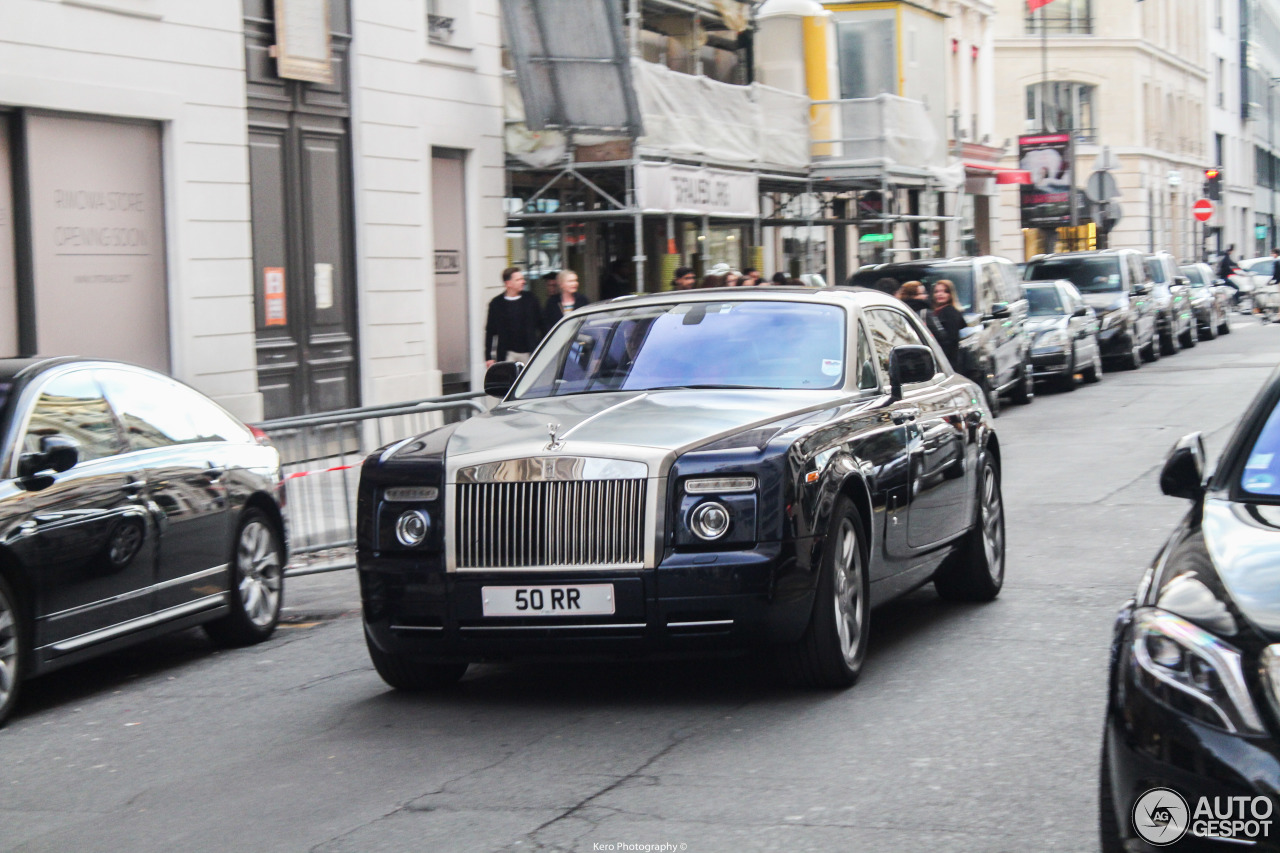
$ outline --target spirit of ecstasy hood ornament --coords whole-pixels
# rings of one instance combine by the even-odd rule
[[[557,433],[560,429],[561,425],[557,423],[549,423],[547,426],[550,437],[550,443],[546,446],[546,450],[554,451],[559,450],[563,443],[557,439]]]

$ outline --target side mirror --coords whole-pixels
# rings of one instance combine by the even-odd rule
[[[1197,501],[1203,497],[1205,490],[1204,477],[1206,453],[1201,433],[1197,432],[1185,436],[1178,440],[1167,456],[1160,477],[1160,488],[1165,495]]]
[[[896,399],[901,397],[903,385],[929,381],[937,372],[937,366],[933,352],[929,347],[914,345],[895,346],[890,352],[889,361],[889,374],[892,396]]]
[[[1075,317],[1087,317],[1089,313],[1088,307],[1081,305],[1074,309],[1072,316]]]
[[[1152,285],[1148,283],[1140,283],[1135,285],[1134,286],[1132,291],[1135,295],[1144,296],[1150,294],[1152,291]]]
[[[484,380],[484,390],[487,395],[502,398],[506,396],[514,385],[522,372],[523,365],[516,362],[503,361],[493,364],[486,372]]]
[[[19,461],[19,477],[28,477],[50,470],[59,473],[68,470],[77,464],[79,455],[78,446],[74,439],[60,434],[42,436],[40,442],[40,451],[21,454]]]
[[[1175,284],[1187,287],[1191,285],[1190,279],[1188,277],[1179,275],[1180,276],[1175,276],[1174,280]]]
[[[994,319],[1005,319],[1011,316],[1011,310],[1008,302],[997,302],[992,305],[991,316]]]

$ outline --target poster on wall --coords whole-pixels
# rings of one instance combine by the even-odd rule
[[[33,114],[26,121],[34,273],[36,350],[45,355],[74,354],[123,360],[167,372],[169,368],[169,322],[160,125],[153,123]]]
[[[265,326],[282,326],[287,325],[287,317],[285,287],[285,270],[281,267],[266,267],[263,271],[264,319]]]
[[[1021,223],[1023,228],[1053,228],[1071,225],[1071,199],[1073,152],[1071,135],[1065,133],[1019,136],[1019,169],[1030,173],[1031,183],[1021,185]]]

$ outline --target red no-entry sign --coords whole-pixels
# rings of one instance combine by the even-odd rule
[[[1212,217],[1214,210],[1214,206],[1211,200],[1202,198],[1197,200],[1193,205],[1192,211],[1195,218],[1201,222],[1206,222]]]

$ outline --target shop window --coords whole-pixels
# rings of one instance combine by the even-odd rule
[[[426,0],[427,36],[429,44],[468,48],[472,46],[472,36],[470,30],[470,14],[467,0]]]

